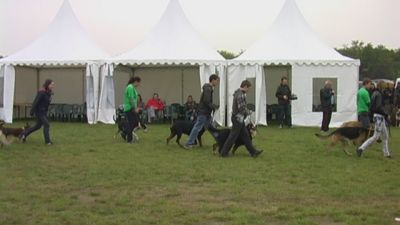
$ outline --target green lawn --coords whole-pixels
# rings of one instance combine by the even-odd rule
[[[265,151],[258,159],[250,158],[243,146],[233,157],[221,158],[212,154],[211,147],[213,142],[209,133],[205,134],[205,147],[189,151],[179,148],[174,141],[167,146],[165,140],[169,133],[169,125],[153,125],[147,134],[139,132],[141,138],[138,144],[128,145],[119,138],[114,139],[115,126],[105,125],[92,126],[75,123],[52,123],[51,132],[55,146],[44,146],[42,130],[31,135],[25,144],[15,143],[0,150],[0,224],[105,224],[251,224],[349,224],[372,225],[395,224],[394,217],[400,216],[400,155],[398,150],[400,129],[392,128],[390,147],[394,159],[388,160],[383,157],[380,144],[376,144],[365,152],[362,158],[345,155],[339,147],[329,150],[325,147],[328,142],[317,139],[313,134],[318,128],[279,129],[274,126],[260,129],[254,144]]]

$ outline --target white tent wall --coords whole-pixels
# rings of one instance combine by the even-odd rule
[[[3,84],[1,88],[2,94],[1,96],[2,98],[0,109],[0,119],[4,120],[7,124],[12,122],[13,110],[14,95],[15,75],[15,70],[13,66],[5,65],[4,65],[0,67],[0,78],[1,78],[3,82],[1,83]]]
[[[39,84],[42,85],[46,79],[52,79],[55,83],[54,94],[52,98],[52,103],[57,104],[84,104],[86,96],[85,91],[85,68],[40,68]]]
[[[15,67],[15,94],[14,101],[15,105],[31,104],[33,101],[39,88],[38,81],[39,83],[37,74],[38,70],[36,68],[24,67]]]
[[[98,117],[98,109],[99,103],[98,99],[99,87],[99,65],[95,64],[89,64],[91,65],[87,65],[86,70],[85,84],[86,96],[87,118],[89,124],[93,124],[97,123]]]
[[[107,124],[114,124],[114,121],[116,112],[115,97],[114,74],[114,65],[110,64],[105,64],[101,66],[100,79],[100,93],[98,111],[98,116],[97,121]]]
[[[317,64],[299,64],[295,63],[292,67],[292,92],[298,96],[298,100],[292,102],[292,122],[294,125],[307,126],[320,126],[322,119],[322,112],[312,112],[313,96],[313,78],[337,78],[337,112],[332,114],[331,126],[336,127],[341,125],[344,121],[357,120],[356,97],[358,86],[358,65],[336,64]]]
[[[267,103],[266,98],[265,76],[264,69],[261,65],[247,65],[240,64],[236,65],[231,65],[228,67],[227,92],[227,125],[230,126],[232,125],[231,119],[233,99],[233,95],[235,91],[239,88],[242,81],[251,78],[255,78],[255,84],[252,84],[255,91],[255,100],[256,112],[250,117],[254,122],[259,125],[267,125],[266,116],[266,107]]]

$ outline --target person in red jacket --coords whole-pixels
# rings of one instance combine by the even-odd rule
[[[157,117],[161,119],[163,115],[163,111],[165,107],[165,103],[160,99],[158,94],[156,93],[154,93],[152,99],[149,99],[145,107],[147,109],[148,115],[148,121],[149,123]]]

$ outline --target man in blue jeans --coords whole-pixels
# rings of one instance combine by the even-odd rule
[[[198,107],[198,113],[197,117],[196,122],[189,136],[189,138],[187,142],[184,146],[185,149],[192,149],[194,143],[197,138],[198,134],[203,128],[204,127],[210,125],[211,113],[217,109],[213,103],[213,89],[217,86],[219,82],[219,77],[214,74],[209,77],[209,83],[204,84],[202,88],[202,92],[200,100]]]

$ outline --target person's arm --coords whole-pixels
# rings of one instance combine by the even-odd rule
[[[283,99],[283,95],[282,95],[280,86],[277,87],[279,88],[277,88],[275,96],[279,99]]]
[[[205,87],[203,90],[203,99],[202,99],[204,104],[208,106],[211,110],[215,110],[215,107],[212,102],[212,88],[208,87]]]
[[[30,114],[32,117],[34,113],[37,109],[38,105],[42,100],[44,96],[45,93],[41,91],[39,91],[36,96],[32,104],[31,111],[30,109]]]
[[[131,97],[132,110],[133,110],[137,111],[138,105],[138,94],[136,90],[134,89],[136,88],[132,88],[132,99]]]
[[[371,105],[371,101],[368,91],[364,91],[366,92],[363,92],[362,96],[361,96],[363,101],[364,101],[369,108]]]

